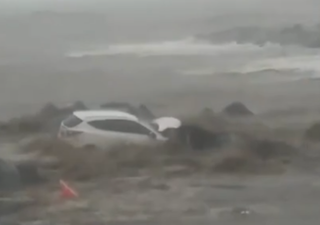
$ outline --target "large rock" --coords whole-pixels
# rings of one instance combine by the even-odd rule
[[[40,173],[39,175],[38,166],[35,162],[29,161],[24,161],[26,162],[21,162],[15,165],[18,171],[20,176],[21,182],[24,185],[32,185],[40,183],[44,181],[43,177],[41,177]]]
[[[225,107],[222,112],[226,115],[231,116],[252,116],[255,114],[249,110],[243,103],[239,102],[233,102],[233,103]]]
[[[291,156],[297,153],[298,150],[294,147],[285,142],[273,140],[261,139],[263,140],[255,139],[254,138],[250,140],[247,140],[246,150],[247,150],[254,155],[259,158],[263,160],[276,159],[286,159]]]
[[[313,124],[312,126],[307,129],[304,135],[305,139],[310,140],[308,141],[312,141],[319,142],[320,140],[320,122]]]
[[[75,110],[86,110],[89,108],[81,101],[77,101],[73,103],[72,108],[73,112]]]
[[[200,113],[200,115],[206,117],[210,117],[215,115],[214,111],[210,108],[207,107],[203,109]]]
[[[197,124],[203,128],[205,128],[211,131],[219,132],[224,131],[225,131],[229,124],[229,122],[222,116],[218,114],[214,113],[214,112],[212,109],[208,108],[204,108],[200,113],[198,117],[195,117],[193,123]],[[187,121],[186,121],[187,123],[189,122]]]
[[[51,117],[56,115],[59,114],[59,108],[55,106],[55,105],[51,103],[47,103],[41,110],[40,109],[39,116],[47,118],[47,117]]]
[[[205,150],[223,147],[223,146],[230,143],[232,139],[231,135],[225,133],[219,132],[212,132],[199,126],[195,125],[189,125],[185,124],[176,129],[175,132],[175,137],[181,144],[190,148],[193,150]]]
[[[0,191],[17,191],[21,190],[24,186],[29,185],[37,184],[45,180],[43,178],[40,174],[38,170],[38,166],[36,163],[29,160],[24,161],[14,162],[7,160],[0,159]]]
[[[20,174],[18,170],[15,165],[11,162],[0,159],[0,191],[13,191],[21,189],[22,187],[21,179]]]
[[[78,110],[83,110],[87,109],[85,105],[79,101],[73,104],[63,107],[59,108],[51,103],[46,104],[39,112],[32,115],[24,116],[19,118],[15,118],[5,123],[0,123],[0,131],[7,134],[35,133],[43,132],[50,133],[56,133],[60,125],[61,121],[67,117],[71,112]]]

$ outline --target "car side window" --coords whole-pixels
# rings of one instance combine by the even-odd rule
[[[128,133],[138,134],[149,135],[150,131],[148,129],[136,122],[128,120],[112,120],[108,119],[110,120],[97,120],[88,122],[88,124],[92,126],[97,129],[107,131],[119,132]]]

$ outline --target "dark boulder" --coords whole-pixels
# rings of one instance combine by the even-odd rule
[[[246,150],[248,151],[257,157],[263,160],[276,159],[286,158],[293,155],[293,154],[297,153],[297,149],[294,147],[285,142],[273,140],[264,140],[250,139],[252,140],[247,140],[246,145]]]
[[[40,111],[40,112],[35,115],[44,119],[49,119],[61,116],[62,115],[67,115],[73,112],[73,111],[82,110],[86,110],[88,109],[83,102],[79,101],[77,101],[72,104],[70,104],[61,108],[57,107],[51,103],[46,104]]]
[[[28,161],[26,162],[21,162],[15,165],[18,171],[20,176],[21,182],[24,185],[31,185],[38,184],[44,181],[43,177],[39,174],[38,167],[35,162]]]
[[[60,111],[58,107],[57,108],[54,104],[50,103],[47,103],[40,111],[38,114],[40,116],[44,118],[51,117],[56,115],[59,114]]]
[[[205,108],[200,112],[200,116],[207,117],[211,117],[215,115],[214,111],[210,108],[207,107]]]
[[[47,112],[45,115],[44,113],[37,115],[39,116],[35,115],[36,118],[40,117],[42,120],[42,124],[41,131],[48,132],[54,134],[58,131],[59,128],[62,121],[70,114],[75,111],[82,110],[86,110],[88,109],[83,102],[79,101],[74,102],[74,103],[64,107],[59,108],[54,106],[49,107],[49,105],[46,106],[47,109],[43,108],[41,112]]]
[[[72,106],[73,111],[78,110],[87,110],[88,109],[86,105],[81,101],[76,101]]]
[[[223,116],[216,113],[211,109],[209,108],[205,108],[194,118],[192,118],[184,121],[187,123],[191,123],[196,124],[203,128],[208,129],[208,130],[218,132],[226,130],[227,126],[228,128],[229,122]]]
[[[20,174],[18,170],[15,165],[11,162],[1,159],[0,160],[0,190],[3,191],[13,191],[20,190],[22,186]]]
[[[87,109],[85,105],[79,101],[71,105],[64,107],[59,108],[51,103],[46,104],[39,112],[32,115],[25,116],[17,118],[14,118],[7,122],[0,123],[0,131],[4,133],[10,134],[31,133],[45,132],[56,133],[59,128],[61,121],[67,117],[71,112],[78,110],[83,110]]]
[[[43,121],[41,118],[32,116],[26,116],[12,119],[8,122],[4,124],[3,124],[1,132],[2,131],[12,133],[16,133],[35,132],[39,132],[41,129],[43,125]]]
[[[226,115],[231,116],[252,116],[255,114],[249,110],[243,103],[239,102],[233,102],[233,103],[225,107],[222,112]]]
[[[176,129],[175,132],[175,139],[183,145],[194,150],[206,150],[215,148],[219,148],[230,142],[231,137],[229,134],[218,132],[212,132],[195,125],[183,125]]]
[[[44,180],[40,175],[36,163],[27,161],[28,162],[23,162],[15,163],[6,160],[0,159],[0,191],[16,191],[20,190],[23,186],[37,184],[44,181]]]
[[[314,124],[306,130],[304,136],[305,139],[310,141],[319,142],[320,140],[320,122]]]

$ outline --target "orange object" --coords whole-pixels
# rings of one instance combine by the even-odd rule
[[[60,184],[61,188],[60,197],[64,199],[70,199],[78,197],[78,193],[68,185],[65,181],[61,180],[60,179]]]

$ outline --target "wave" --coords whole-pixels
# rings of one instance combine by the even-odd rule
[[[269,42],[273,43],[277,43],[284,46],[289,46],[293,45],[316,49],[320,48],[320,24],[310,27],[299,24],[295,24],[291,26],[281,27],[262,27],[254,26],[236,27],[229,29],[221,31],[217,31],[205,34],[198,35],[199,38],[210,41],[214,43],[223,43],[233,41],[240,43],[255,43],[261,45],[263,45]]]
[[[267,59],[254,62],[239,70],[241,74],[251,75],[255,75],[250,77],[251,81],[255,83],[268,83],[291,82],[305,80],[316,79],[320,79],[320,66],[319,62],[320,58],[320,55],[307,55],[303,56],[281,57],[271,59]]]
[[[205,41],[201,41],[193,37],[189,37],[184,39],[171,41],[140,43],[115,44],[107,47],[102,47],[100,46],[95,49],[84,51],[74,51],[67,54],[67,57],[74,57],[99,56],[131,55],[143,57],[150,56],[181,56],[204,55],[215,55],[233,53],[239,53],[259,51],[267,49],[278,49],[280,45],[272,44],[267,43],[264,47],[252,44],[238,44],[235,42],[228,43],[226,44],[216,45]]]
[[[279,57],[275,58],[258,60],[248,63],[246,66],[228,70],[221,71],[217,71],[213,68],[201,68],[194,70],[190,70],[178,71],[180,75],[185,76],[219,76],[220,81],[223,77],[227,80],[232,79],[236,76],[240,76],[242,80],[246,80],[246,82],[251,83],[260,83],[264,84],[268,83],[291,82],[305,80],[316,79],[320,79],[320,55],[306,55],[302,56]]]
[[[320,76],[320,65],[319,63],[320,59],[320,55],[304,55],[306,56],[301,56],[281,57],[261,60],[253,62],[241,69],[241,72],[247,73],[252,72],[261,71],[270,69],[281,70],[291,70],[303,72],[313,72],[317,75]]]

